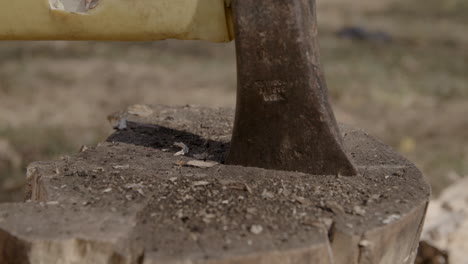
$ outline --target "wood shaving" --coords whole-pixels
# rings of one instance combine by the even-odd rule
[[[190,166],[200,168],[210,168],[215,166],[219,164],[220,163],[212,162],[208,162],[196,160],[191,160],[186,163],[187,166]]]
[[[225,187],[229,189],[232,189],[246,191],[249,193],[252,193],[252,190],[249,185],[243,182],[230,180],[219,180],[219,183]]]
[[[189,153],[190,150],[188,146],[185,144],[181,142],[178,142],[174,143],[174,146],[182,148],[181,149],[181,150],[175,153],[174,156],[184,156]]]
[[[210,182],[204,181],[197,181],[193,183],[193,186],[206,186],[211,184]]]
[[[258,235],[262,233],[263,231],[263,227],[260,225],[252,225],[250,228],[250,232],[256,235]]]

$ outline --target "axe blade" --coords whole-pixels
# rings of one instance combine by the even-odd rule
[[[327,88],[319,58],[319,49],[317,41],[317,30],[315,0],[232,0],[237,57],[238,83],[236,114],[230,152],[227,158],[227,164],[258,167],[270,169],[297,171],[320,175],[356,175],[356,170],[343,148],[342,138],[327,96]]]

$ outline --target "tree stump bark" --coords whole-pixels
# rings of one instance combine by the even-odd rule
[[[430,193],[430,188],[417,168],[388,147],[360,130],[341,125],[345,147],[360,175],[351,177],[321,175],[224,165],[224,158],[229,148],[233,111],[228,109],[211,109],[195,107],[138,106],[131,107],[121,114],[121,130],[116,131],[107,141],[94,147],[84,148],[78,154],[55,161],[33,163],[28,168],[29,193],[26,204],[0,204],[0,263],[40,264],[67,263],[133,263],[155,264],[164,263],[236,264],[257,263],[382,264],[413,263]],[[184,153],[173,143],[184,143],[190,150],[183,155],[174,155]]]

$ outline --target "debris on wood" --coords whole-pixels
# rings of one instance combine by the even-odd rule
[[[263,231],[263,227],[260,225],[252,225],[250,228],[250,232],[256,235],[258,235],[262,233]]]
[[[294,194],[293,200],[304,206],[309,206],[313,203],[308,199],[300,196],[295,196]]]
[[[183,160],[178,160],[173,163],[176,165],[182,167],[183,166],[187,166],[187,162]]]
[[[176,182],[178,178],[176,177],[172,177],[168,180],[174,183]]]
[[[177,142],[173,144],[175,145],[173,146],[180,147],[181,149],[181,150],[175,153],[174,156],[184,156],[189,153],[189,147],[185,144],[181,142]]]
[[[362,240],[359,242],[359,246],[362,247],[363,247],[367,248],[372,246],[372,242],[371,242],[368,240]]]
[[[215,162],[205,161],[195,160],[191,160],[186,163],[187,166],[190,166],[200,168],[210,168],[215,166],[219,164],[220,163]]]
[[[115,169],[120,169],[118,170],[128,169],[130,168],[129,164],[124,164],[126,165],[117,165],[111,166]]]
[[[259,211],[255,208],[251,207],[252,208],[247,208],[246,211],[248,214],[254,215]]]
[[[80,152],[86,152],[88,149],[89,148],[85,145],[81,146],[81,147],[79,151]]]
[[[123,187],[127,189],[141,189],[145,187],[143,183],[144,182],[139,182],[141,183],[133,183],[125,184]]]
[[[117,130],[123,130],[127,129],[127,122],[126,118],[121,118],[119,121],[117,128]]]
[[[107,119],[111,127],[115,130],[120,130],[118,126],[122,127],[126,126],[126,113],[122,111],[118,111],[107,116]],[[98,145],[99,147],[99,144]]]
[[[205,210],[203,210],[200,212],[200,216],[202,216],[202,218],[203,222],[204,222],[208,224],[215,218],[216,218],[216,214],[210,213]]]
[[[105,170],[105,168],[101,167],[98,167],[92,171],[96,173],[100,172],[104,172]]]
[[[145,197],[145,193],[144,192],[142,189],[136,189],[136,190],[141,196]]]
[[[243,182],[231,180],[219,180],[219,183],[224,187],[228,189],[232,189],[236,190],[247,191],[248,193],[252,193],[252,190],[249,185]]]
[[[289,197],[291,195],[292,191],[291,191],[285,186],[283,182],[280,184],[282,184],[282,188],[279,189],[278,193],[279,195],[283,195],[285,197]]]
[[[194,181],[192,185],[196,187],[199,186],[206,186],[211,184],[210,182],[206,181],[196,181],[195,183]]]
[[[331,230],[329,229],[333,226],[334,222],[332,218],[320,218],[320,221],[326,226],[327,230]]]
[[[262,193],[262,197],[265,199],[271,199],[275,197],[274,193],[266,190],[265,188]]]
[[[389,224],[394,222],[400,219],[402,217],[398,214],[392,214],[388,216],[384,219],[382,221],[383,224]]]
[[[364,209],[360,206],[357,205],[353,207],[353,212],[355,215],[364,216],[365,212],[366,212],[365,209]]]
[[[147,117],[153,114],[154,112],[149,106],[140,104],[136,104],[129,107],[128,106],[127,113],[129,114],[142,117]]]
[[[118,121],[114,126],[113,124],[113,129],[118,130],[124,130],[128,128],[127,123],[127,119],[122,117]]]

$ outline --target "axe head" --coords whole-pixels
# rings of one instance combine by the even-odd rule
[[[319,58],[315,4],[315,0],[233,0],[231,4],[236,42],[238,73],[238,85],[236,115],[231,147],[226,163],[232,164],[282,170],[298,171],[322,175],[356,175],[356,170],[343,148],[342,138],[327,96],[327,88]]]

